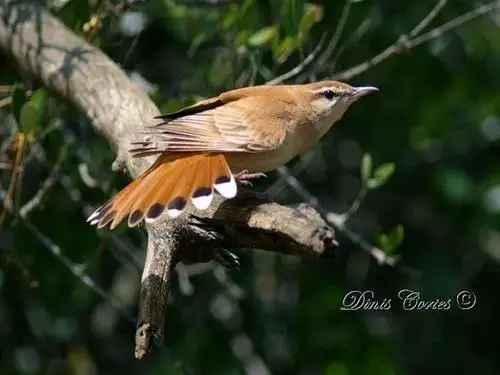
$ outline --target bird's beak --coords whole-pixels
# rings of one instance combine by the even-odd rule
[[[352,97],[357,98],[358,98],[367,94],[371,92],[378,91],[379,91],[378,88],[371,86],[365,86],[361,87],[355,87],[352,93]]]

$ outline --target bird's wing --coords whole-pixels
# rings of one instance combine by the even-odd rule
[[[285,141],[287,124],[293,116],[281,106],[272,105],[273,100],[277,105],[278,98],[259,95],[255,95],[222,95],[216,98],[206,100],[176,112],[159,116],[164,122],[150,128],[143,134],[150,136],[150,140],[143,142],[135,142],[136,148],[130,151],[134,157],[153,155],[166,151],[177,152],[260,152],[277,148]]]

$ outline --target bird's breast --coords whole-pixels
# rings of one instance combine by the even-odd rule
[[[301,129],[287,135],[282,145],[275,149],[266,151],[251,153],[240,152],[238,153],[227,153],[227,159],[230,167],[234,174],[246,169],[251,173],[267,172],[275,169],[287,163],[296,156],[304,152],[312,146],[318,139],[318,135],[313,128],[313,132],[302,131]]]
[[[232,172],[237,173],[247,169],[251,173],[267,172],[276,169],[291,160],[296,155],[292,155],[281,148],[276,150],[253,153],[230,153],[226,155],[228,163]]]

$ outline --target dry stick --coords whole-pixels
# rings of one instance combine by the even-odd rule
[[[112,165],[115,171],[126,170],[131,177],[136,177],[154,162],[152,158],[132,159],[128,152],[130,141],[137,141],[137,135],[147,125],[152,125],[152,119],[160,112],[143,89],[131,81],[121,69],[102,52],[75,35],[39,3],[26,0],[4,0],[0,9],[0,49],[12,57],[23,70],[33,75],[48,87],[73,104],[89,117],[94,128],[106,138],[118,156]],[[190,220],[166,220],[147,226],[149,238],[140,296],[136,352],[138,357],[150,350],[150,345],[154,338],[162,340],[166,295],[172,274],[172,260],[186,259],[199,254],[206,261],[215,255],[215,249],[227,247],[240,248],[255,248],[317,258],[331,255],[335,247],[334,231],[321,218],[317,217],[306,208],[299,210],[281,206],[256,193],[240,189],[239,196],[244,197],[245,202],[235,199],[225,201],[219,196],[215,197],[212,210],[202,213],[195,212],[190,208],[185,216],[193,214]],[[157,268],[152,262],[159,257],[164,260]],[[171,238],[165,238],[161,233],[167,233]]]

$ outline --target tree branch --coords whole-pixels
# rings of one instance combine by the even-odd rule
[[[139,359],[148,351],[154,338],[162,340],[166,300],[173,268],[179,260],[207,261],[213,258],[226,260],[229,265],[237,263],[235,259],[231,260],[231,254],[220,252],[219,247],[244,248],[256,248],[307,257],[331,257],[335,246],[334,232],[311,207],[303,205],[296,209],[279,205],[259,194],[241,189],[238,198],[225,201],[217,195],[212,209],[202,214],[190,210],[178,220],[163,220],[147,227],[149,237],[139,303],[138,328],[136,334],[136,355]],[[131,81],[121,69],[103,53],[74,34],[39,4],[23,0],[0,0],[0,48],[15,60],[21,69],[37,78],[45,85],[73,104],[88,116],[94,128],[106,138],[118,156],[112,166],[115,171],[124,170],[132,177],[136,177],[152,163],[152,158],[132,159],[127,152],[130,143],[145,126],[152,125],[152,119],[160,112],[143,89]]]

